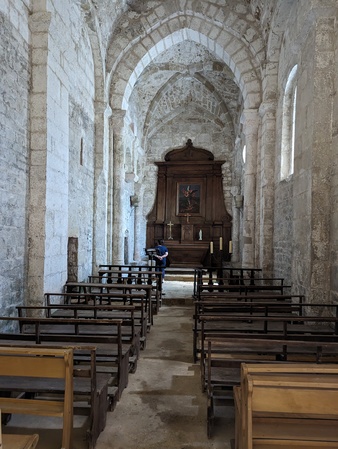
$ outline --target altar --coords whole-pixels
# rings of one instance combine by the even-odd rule
[[[154,205],[147,218],[147,247],[152,247],[156,245],[157,240],[162,239],[168,248],[171,267],[193,267],[210,266],[212,260],[221,260],[220,257],[228,256],[228,245],[231,240],[231,217],[226,210],[223,191],[222,166],[225,161],[221,160],[214,160],[214,156],[210,151],[200,148],[195,148],[190,139],[184,147],[172,150],[166,154],[164,162],[156,162],[158,169],[157,191]]]
[[[207,242],[203,242],[197,241],[189,243],[190,242],[182,242],[170,240],[171,241],[165,241],[165,245],[169,248],[168,249],[170,260],[170,267],[186,268],[196,268],[210,265],[208,260],[209,254],[209,245]]]

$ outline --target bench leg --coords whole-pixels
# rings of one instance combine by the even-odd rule
[[[207,435],[209,439],[211,438],[212,434],[212,430],[214,423],[214,412],[213,401],[212,396],[208,398],[207,413]]]

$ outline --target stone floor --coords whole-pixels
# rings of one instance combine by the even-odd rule
[[[191,449],[195,448],[212,449],[231,449],[230,441],[233,437],[234,431],[233,411],[231,407],[224,408],[216,425],[212,439],[208,439],[206,429],[206,413],[207,405],[205,393],[202,393],[198,365],[193,363],[192,352],[192,283],[167,280],[164,284],[164,299],[159,314],[154,317],[154,324],[148,336],[146,348],[141,354],[136,373],[130,375],[129,384],[115,410],[109,413],[105,430],[101,433],[95,449]],[[59,431],[48,419],[37,417],[29,417],[24,423],[14,416],[4,431],[15,431],[15,426],[20,423],[22,433],[34,429],[41,435],[37,449],[59,449]],[[84,438],[84,420],[76,416],[74,424],[74,440],[73,449],[86,449]]]

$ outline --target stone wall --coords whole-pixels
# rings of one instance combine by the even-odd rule
[[[79,277],[85,278],[92,270],[93,201],[94,165],[94,67],[90,43],[79,7],[66,0],[48,3],[49,11],[41,9],[41,2],[5,0],[0,4],[0,57],[1,67],[0,138],[1,144],[0,171],[1,212],[0,279],[0,302],[4,310],[27,301],[38,303],[42,301],[43,291],[59,291],[67,278],[67,245],[69,236],[79,238]]]
[[[331,290],[331,298],[334,302],[338,302],[338,168],[337,164],[338,158],[338,110],[337,91],[334,97],[334,104],[332,124],[332,195],[330,204],[331,216],[330,230],[331,238],[330,258],[331,270],[330,274]],[[336,69],[335,81],[335,85],[338,86],[338,51],[336,54],[334,65]],[[338,49],[338,34],[336,30],[335,37],[335,45]]]
[[[294,173],[287,181],[280,181],[281,141],[281,132],[277,132],[276,151],[276,174],[274,256],[275,272],[290,277],[294,293],[305,293],[309,299],[315,302],[329,301],[330,295],[330,277],[329,262],[337,230],[333,225],[331,202],[336,190],[331,178],[334,156],[332,152],[333,113],[334,83],[333,66],[337,38],[334,24],[337,16],[337,3],[332,1],[324,2],[295,2],[291,11],[284,36],[279,65],[279,94],[281,100],[288,75],[294,64],[298,64],[297,75],[297,98]],[[282,123],[282,101],[278,104],[277,127]]]
[[[91,274],[92,266],[93,250],[92,246],[93,240],[93,214],[94,192],[94,125],[92,117],[88,116],[88,111],[70,97],[69,108],[69,170],[68,205],[69,214],[68,227],[68,237],[78,237],[78,280],[87,280],[88,274]]]
[[[92,212],[93,198],[94,147],[93,143],[94,101],[94,76],[92,51],[79,6],[64,0],[48,3],[50,10],[44,11],[39,3],[34,4],[33,13],[30,18],[32,34],[33,78],[31,98],[32,120],[32,151],[33,157],[30,178],[29,262],[28,267],[29,282],[28,295],[31,302],[40,302],[44,291],[58,291],[67,279],[67,247],[69,237],[79,237],[79,275],[82,279],[91,273],[93,222]],[[80,151],[82,155],[84,176],[81,174]],[[40,179],[45,179],[44,192],[41,188]]]
[[[281,180],[282,146],[282,128],[284,115],[283,106],[284,95],[289,75],[292,69],[299,61],[298,59],[299,55],[296,49],[300,49],[295,44],[299,30],[297,24],[297,17],[298,11],[294,6],[290,11],[283,38],[283,44],[280,50],[280,54],[278,74],[278,94],[276,116],[276,144],[275,171],[274,175],[275,187],[274,228],[273,238],[274,258],[274,275],[278,277],[285,277],[286,283],[290,285],[292,277],[292,268],[294,237],[293,219],[294,211],[293,189],[294,177],[293,175],[286,180]],[[299,123],[299,119],[297,114],[297,123]]]
[[[27,203],[29,147],[28,125],[29,121],[28,106],[29,99],[28,92],[30,77],[28,14],[27,1],[11,1],[3,0],[0,5],[0,130],[0,202],[1,206],[0,221],[0,303],[2,312],[12,313],[15,306],[23,303],[24,297],[27,228]]]

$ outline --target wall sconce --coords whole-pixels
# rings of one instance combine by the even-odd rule
[[[130,203],[131,207],[137,207],[139,204],[139,199],[137,195],[134,195],[130,196]]]
[[[237,208],[241,208],[243,207],[243,203],[244,199],[243,195],[236,195],[234,196],[235,202],[235,207]]]

